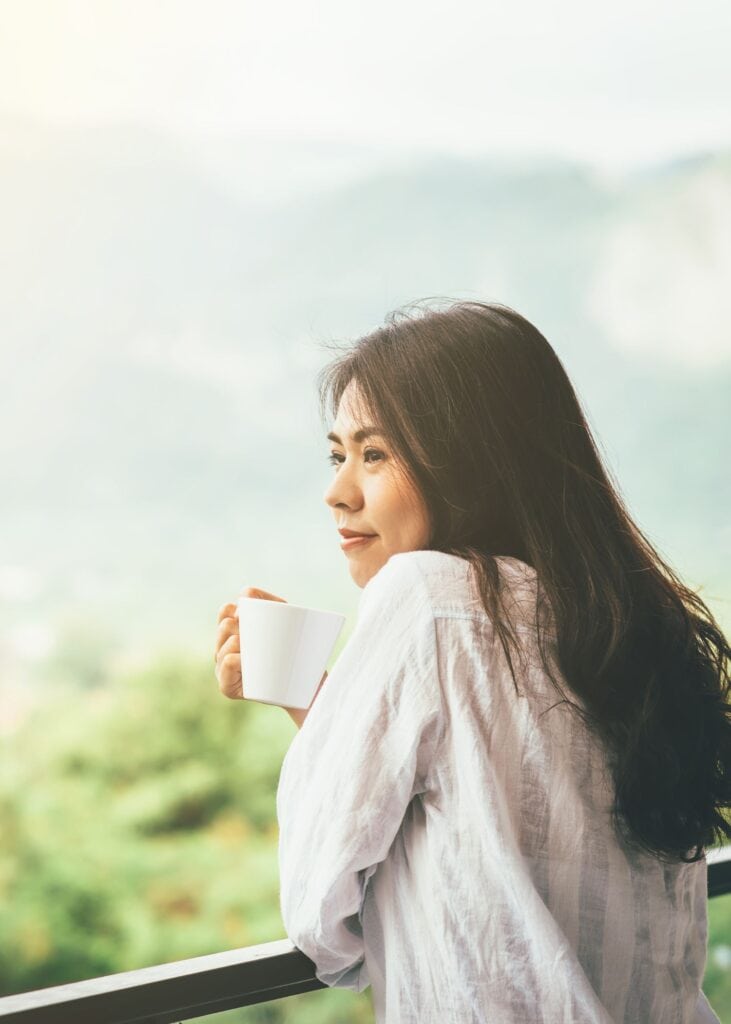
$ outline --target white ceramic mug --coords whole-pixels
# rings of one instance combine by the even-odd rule
[[[241,653],[242,680],[245,699],[291,708],[308,709],[313,700],[338,637],[346,620],[343,614],[259,598],[239,597],[237,603]]]

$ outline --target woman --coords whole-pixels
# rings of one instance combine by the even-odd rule
[[[706,847],[731,833],[722,811],[731,803],[728,643],[703,601],[680,581],[636,526],[608,478],[570,381],[550,344],[532,324],[506,306],[462,300],[443,310],[389,315],[384,325],[339,354],[320,376],[322,406],[338,414],[329,436],[335,473],[324,498],[342,535],[363,534],[342,543],[351,576],[362,590],[357,626],[307,712],[290,712],[300,728],[284,759],[277,793],[282,916],[290,939],[311,958],[322,982],[359,991],[371,984],[376,1020],[390,1024],[693,1022],[717,1020],[701,991],[706,953]],[[216,671],[224,695],[242,697],[235,604],[220,611]]]

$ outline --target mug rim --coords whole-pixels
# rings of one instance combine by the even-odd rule
[[[302,606],[283,601],[274,601],[264,598],[247,597],[246,596],[237,598],[237,607],[242,601],[262,603],[273,605],[278,605],[292,609],[316,612],[337,617],[344,620],[348,617],[342,613],[328,609],[323,609],[310,606]]]

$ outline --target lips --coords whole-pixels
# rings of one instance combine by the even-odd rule
[[[347,537],[341,540],[340,544],[342,551],[348,551],[352,548],[359,549],[368,545],[373,538],[374,540],[376,535],[370,535],[356,534],[355,536]]]
[[[375,536],[375,534],[365,533],[355,531],[344,528],[338,529],[338,531],[342,537],[346,539],[356,537],[368,537]]]

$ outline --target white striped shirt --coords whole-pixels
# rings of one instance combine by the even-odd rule
[[[561,703],[541,664],[535,630],[536,571],[515,558],[501,557],[497,562],[513,596],[512,615],[529,660],[522,671],[513,656],[520,692],[517,696],[498,635],[482,605],[469,562],[435,550],[394,554],[362,590],[356,626],[283,760],[277,794],[281,914],[289,939],[314,962],[317,976],[324,984],[362,991],[370,984],[377,1024],[655,1024],[693,1024],[718,1020],[701,991],[706,956],[706,862],[665,864],[652,856],[634,853],[619,842],[611,825],[612,788],[603,749],[574,713]]]

